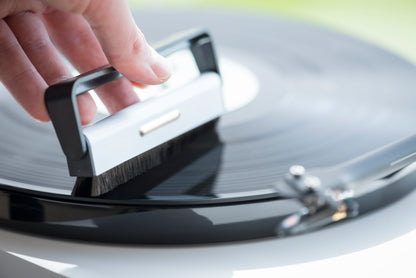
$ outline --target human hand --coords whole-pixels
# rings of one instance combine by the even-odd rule
[[[134,92],[130,81],[140,84],[149,84],[154,85],[162,83],[169,78],[171,70],[165,59],[154,51],[147,43],[143,35],[134,22],[127,3],[123,0],[0,0],[0,80],[31,116],[40,121],[50,121],[44,101],[44,93],[48,86],[71,77],[70,73],[59,53],[58,48],[81,73],[109,63],[126,77],[96,89],[97,93],[107,107],[110,113],[114,113],[140,100]],[[97,109],[93,100],[89,94],[84,94],[77,97],[80,115],[83,124],[87,124],[94,118]]]

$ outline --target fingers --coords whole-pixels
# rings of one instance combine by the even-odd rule
[[[71,77],[71,75],[68,71],[56,50],[50,41],[43,25],[39,17],[33,13],[25,12],[5,19],[7,23],[17,39],[20,45],[37,70],[48,84],[52,84]]]
[[[14,15],[0,22],[0,79],[22,106],[35,118],[41,121],[48,121],[49,117],[44,104],[44,92],[48,85],[57,82],[70,74],[50,40],[46,31],[39,17],[31,13],[17,14],[21,11],[28,11],[43,12],[51,7],[76,14],[67,15],[68,23],[64,18],[45,19],[56,43],[81,72],[100,66],[109,62],[129,79],[138,84],[160,84],[169,78],[171,70],[166,60],[155,52],[146,42],[143,35],[135,24],[125,1],[115,0],[64,0],[12,1],[4,0],[2,12],[6,10],[6,14],[0,14],[4,17]],[[131,83],[125,80],[121,80],[116,83],[111,83],[98,90],[100,96],[109,109],[113,113],[139,100],[133,91]],[[88,95],[84,95],[78,98],[79,102],[80,113],[84,123],[90,121],[95,113],[95,106]]]
[[[140,83],[149,84],[153,85],[162,83],[168,79],[171,74],[171,70],[167,60],[158,54],[148,45],[143,35],[136,25],[126,2],[127,1],[113,0],[102,1],[100,0],[91,0],[83,14],[91,26],[101,45],[110,63],[126,76],[130,80]]]
[[[7,18],[6,21],[26,55],[34,66],[39,74],[42,76],[47,85],[51,85],[58,82],[71,77],[71,74],[65,65],[56,49],[51,42],[47,32],[39,16],[39,15],[27,12],[10,17]],[[83,124],[90,122],[94,117],[96,113],[96,107],[94,102],[89,94],[83,94],[77,98],[80,116]],[[44,103],[43,90],[37,93],[36,103],[45,110]],[[18,94],[21,92],[15,92]]]
[[[55,44],[61,51],[80,72],[88,71],[109,63],[99,43],[86,20],[80,15],[54,10],[56,11],[50,11],[44,14],[44,20],[50,34]],[[114,113],[130,105],[139,101],[138,97],[134,92],[131,84],[127,79],[123,78],[96,89],[96,91],[108,109],[110,113]]]
[[[167,61],[153,50],[147,43],[142,34],[134,22],[126,1],[118,0],[92,0],[88,1],[84,0],[43,0],[43,2],[58,9],[82,14],[88,22],[96,36],[109,62],[129,79],[137,83],[152,84],[159,84],[165,81],[170,77],[171,71],[170,67]]]
[[[0,20],[0,80],[11,93],[14,97],[25,109],[31,116],[40,121],[48,121],[49,117],[43,99],[43,94],[47,87],[46,83],[37,71],[25,54],[19,43],[11,30],[4,20]]]

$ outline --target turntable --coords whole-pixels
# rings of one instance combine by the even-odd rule
[[[7,132],[1,136],[0,152],[5,159],[0,159],[1,212],[2,237],[17,246],[4,242],[2,248],[28,262],[35,251],[19,257],[25,247],[48,244],[62,250],[85,253],[78,258],[70,259],[63,254],[57,257],[65,261],[68,273],[75,272],[85,256],[112,251],[124,257],[126,269],[137,269],[132,260],[141,257],[140,267],[159,256],[165,261],[171,261],[162,273],[180,261],[192,258],[180,252],[189,246],[174,249],[148,246],[135,249],[129,245],[115,246],[106,243],[153,244],[181,244],[239,242],[212,247],[204,245],[194,250],[194,254],[209,258],[213,264],[224,270],[223,276],[227,277],[229,269],[248,269],[261,259],[251,263],[243,258],[243,252],[269,250],[261,265],[263,269],[310,261],[313,257],[314,248],[322,248],[320,259],[326,259],[366,248],[413,231],[414,205],[412,201],[415,176],[412,163],[414,152],[400,153],[390,164],[402,166],[380,177],[360,194],[358,218],[327,227],[322,230],[294,237],[275,239],[282,235],[282,223],[299,221],[304,204],[298,197],[292,198],[279,184],[291,169],[293,177],[303,174],[303,169],[326,169],[353,159],[412,135],[416,84],[416,68],[404,60],[379,48],[337,33],[290,20],[234,14],[192,11],[182,13],[155,12],[135,15],[151,42],[196,25],[207,26],[214,36],[224,81],[224,95],[227,111],[220,119],[216,133],[209,133],[205,138],[207,144],[191,145],[182,153],[110,192],[98,197],[73,194],[74,179],[68,176],[66,163],[51,125],[36,124],[5,94],[1,94],[0,125]],[[158,16],[175,23],[168,26],[152,26],[153,18]],[[75,239],[81,242],[39,238],[36,243],[29,243],[34,234],[65,239]],[[228,262],[222,262],[214,257],[217,252],[230,252]],[[112,259],[102,254],[97,256],[97,265]],[[390,205],[384,215],[369,212]],[[341,240],[348,244],[336,250],[331,248]],[[23,236],[9,231],[16,231],[33,234]],[[258,242],[241,240],[264,239]],[[97,245],[82,241],[101,242]],[[296,273],[286,267],[287,273]],[[110,266],[102,266],[110,272]],[[291,167],[300,164],[304,167]]]

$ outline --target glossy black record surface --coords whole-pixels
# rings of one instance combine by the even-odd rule
[[[307,167],[332,165],[354,157],[414,132],[416,69],[406,61],[375,47],[343,35],[316,27],[284,19],[223,13],[194,12],[147,12],[136,16],[138,23],[151,41],[157,41],[176,32],[198,26],[206,26],[212,33],[220,55],[235,61],[248,68],[258,77],[260,84],[260,93],[254,101],[241,109],[225,115],[219,125],[221,148],[211,160],[189,167],[167,179],[151,189],[141,192],[154,198],[158,196],[193,195],[197,198],[217,196],[243,192],[252,195],[269,194],[274,182],[293,164],[302,164]],[[71,192],[75,179],[68,176],[64,157],[56,139],[50,124],[35,123],[2,89],[0,108],[0,125],[2,132],[0,138],[0,177],[5,184],[9,180],[41,187],[47,191]],[[207,176],[207,171],[214,175],[210,180],[209,191],[192,190],[192,177]],[[169,24],[154,24],[154,17],[160,17]],[[138,179],[137,186],[142,186],[142,180]]]
[[[136,20],[150,41],[157,41],[173,33],[197,26],[207,26],[215,40],[219,55],[235,61],[249,69],[257,76],[260,86],[259,94],[249,105],[223,116],[219,123],[217,134],[206,136],[204,143],[190,145],[182,155],[157,167],[100,198],[70,197],[75,180],[67,175],[66,162],[50,124],[36,123],[15,103],[3,88],[0,97],[0,181],[7,192],[27,192],[22,187],[35,191],[30,193],[40,197],[45,196],[54,202],[63,200],[80,205],[78,213],[72,214],[75,220],[94,219],[94,228],[117,223],[120,231],[131,219],[104,217],[104,215],[114,215],[144,211],[133,205],[216,205],[225,204],[226,210],[217,211],[212,214],[194,210],[164,215],[159,219],[161,211],[147,211],[146,218],[137,218],[149,227],[148,233],[124,235],[125,230],[116,241],[153,242],[170,242],[149,219],[171,220],[179,216],[185,228],[165,228],[167,233],[179,234],[173,242],[187,242],[186,236],[192,235],[189,242],[207,242],[251,238],[272,235],[276,221],[298,207],[288,200],[281,200],[272,185],[294,164],[301,164],[306,167],[329,166],[348,160],[415,132],[416,104],[416,67],[402,59],[377,47],[329,30],[287,19],[238,14],[195,11],[150,11],[136,14]],[[61,215],[47,214],[37,215],[41,221],[69,221],[71,210],[69,204]],[[186,219],[201,219],[202,215],[204,220],[197,232],[206,231],[206,237],[197,237],[186,225]],[[248,223],[247,226],[214,229],[218,223],[208,221],[224,214],[224,223]],[[82,238],[77,232],[61,230],[62,226],[55,226],[46,234],[54,234],[55,229],[66,237]],[[84,238],[95,240],[107,240],[115,235],[107,231],[94,239],[95,230]],[[259,201],[257,209],[251,206],[231,208],[226,204]],[[35,203],[35,211],[41,206],[52,211],[55,205]],[[415,179],[408,177],[403,182],[406,188]],[[149,241],[149,235],[157,230],[161,233]],[[259,215],[245,216],[244,213],[257,211]],[[31,231],[44,231],[42,227],[34,226]],[[229,234],[220,238],[215,235],[225,231]],[[12,202],[12,193],[2,196]],[[122,204],[123,208],[109,208],[114,204]],[[95,207],[97,203],[110,205],[101,208]],[[26,200],[19,193],[17,199]],[[85,224],[77,223],[74,229]],[[22,228],[20,221],[16,227]]]

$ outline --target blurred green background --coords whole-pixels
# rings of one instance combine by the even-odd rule
[[[373,43],[397,53],[416,63],[416,0],[129,0],[131,7],[138,9],[165,7],[190,8],[201,8],[235,9],[255,12],[288,16],[315,23],[350,34]]]

